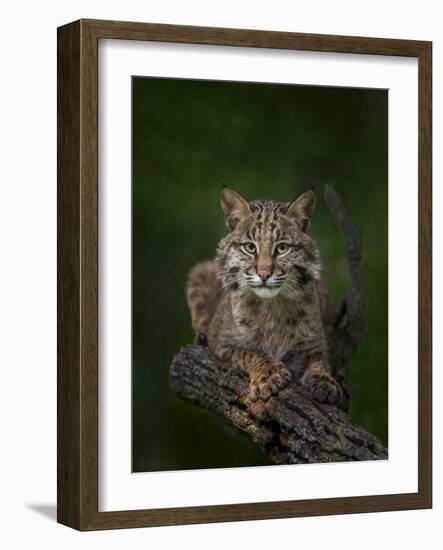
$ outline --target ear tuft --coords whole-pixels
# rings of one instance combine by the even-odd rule
[[[308,232],[312,215],[315,205],[315,192],[311,189],[301,194],[297,199],[296,199],[289,204],[286,214],[287,216],[295,219],[299,225],[303,232]]]
[[[221,194],[220,202],[224,212],[227,226],[231,231],[235,229],[239,222],[246,218],[251,212],[248,202],[238,193],[228,187],[224,187]]]

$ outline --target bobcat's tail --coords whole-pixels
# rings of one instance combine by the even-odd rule
[[[219,297],[219,293],[220,285],[217,279],[215,265],[213,261],[205,261],[194,266],[189,275],[186,287],[188,305],[190,309],[192,321],[192,325],[197,334],[207,335],[209,324]]]

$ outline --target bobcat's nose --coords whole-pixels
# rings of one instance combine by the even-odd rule
[[[269,277],[271,276],[271,272],[266,270],[262,270],[257,272],[258,275],[264,283],[265,282],[266,282]]]

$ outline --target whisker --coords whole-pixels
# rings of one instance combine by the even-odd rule
[[[222,273],[219,271],[217,271],[217,278],[220,286],[218,290],[214,293],[214,297],[221,293],[222,291],[231,290],[233,285],[236,284],[240,284],[242,281],[242,276],[238,275],[226,281],[222,276]]]

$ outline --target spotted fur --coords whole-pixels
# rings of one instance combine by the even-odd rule
[[[283,362],[289,357],[295,356],[301,369],[300,381],[308,387],[317,400],[334,404],[340,400],[341,391],[331,374],[327,359],[325,338],[320,311],[319,283],[320,279],[320,261],[316,243],[309,234],[309,227],[316,196],[312,190],[305,192],[293,202],[255,201],[249,203],[235,191],[225,188],[221,196],[221,202],[229,232],[219,243],[214,261],[199,264],[193,268],[188,279],[187,294],[194,329],[205,336],[209,347],[232,367],[244,369],[250,376],[249,399],[255,413],[262,414],[265,401],[288,384],[291,377]]]

